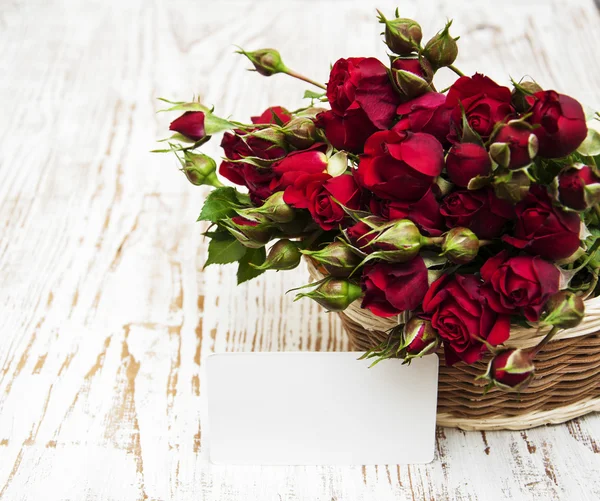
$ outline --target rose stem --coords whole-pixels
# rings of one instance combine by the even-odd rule
[[[560,329],[558,326],[553,326],[549,333],[544,337],[540,343],[538,343],[537,347],[536,345],[532,351],[532,357],[536,355],[556,334]]]
[[[315,81],[288,68],[287,67],[285,73],[293,77],[311,84],[320,88],[324,90],[326,90],[326,86],[325,85]]]
[[[459,76],[465,76],[464,73],[457,68],[453,65],[450,65],[447,67]]]
[[[441,245],[444,239],[443,237],[423,237],[422,241],[423,245],[433,246],[437,246]]]

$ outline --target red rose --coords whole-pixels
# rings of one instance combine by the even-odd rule
[[[360,108],[348,110],[342,117],[331,111],[326,111],[318,114],[316,118],[316,125],[324,130],[325,136],[335,149],[348,151],[358,153],[362,152],[365,142],[372,134],[378,130],[367,117],[364,111]]]
[[[442,234],[445,228],[445,223],[440,211],[440,205],[434,193],[435,184],[418,200],[413,202],[409,202],[389,200],[384,200],[372,197],[368,204],[372,213],[386,220],[409,219],[415,223],[421,231],[431,236],[438,236]]]
[[[468,123],[472,129],[480,135],[483,139],[487,139],[492,132],[496,123],[502,121],[515,112],[511,104],[511,90],[499,85],[489,78],[477,73],[473,77],[464,76],[459,78],[448,91],[445,106],[452,109],[451,118],[455,128],[451,133],[453,142],[458,139],[462,130],[462,124],[463,108]]]
[[[270,185],[275,175],[270,167],[259,168],[246,162],[230,162],[226,160],[221,163],[219,170],[220,174],[233,183],[247,187],[254,202],[262,201],[272,194]],[[256,157],[263,160],[272,161],[283,157],[287,154],[284,149],[266,140],[244,134],[241,130],[234,133],[225,132],[221,144],[227,159],[237,161],[247,157]]]
[[[198,141],[206,136],[205,131],[205,114],[202,112],[186,112],[172,122],[169,127],[170,130],[177,132],[185,136],[194,141]]]
[[[453,183],[462,187],[467,187],[470,180],[478,176],[488,176],[491,172],[491,162],[487,150],[483,147],[477,144],[471,143],[457,143],[449,151],[446,160],[446,167],[448,175]]]
[[[533,185],[525,198],[515,206],[517,219],[513,236],[504,235],[503,240],[517,248],[553,261],[564,259],[572,255],[579,248],[580,217],[575,213],[565,211],[558,207],[554,206],[544,187],[540,185]]]
[[[480,339],[486,340],[490,344],[495,346],[504,342],[508,339],[510,331],[510,316],[496,313],[488,304],[482,293],[480,281],[474,275],[452,275],[445,274],[433,283],[423,299],[423,311],[431,317],[431,323],[443,341],[446,361],[447,365],[452,365],[460,359],[470,364],[480,359],[482,354],[486,350],[486,346]]]
[[[422,258],[418,256],[407,262],[403,263],[379,263],[365,266],[363,271],[361,284],[364,294],[361,307],[368,309],[377,316],[388,317],[396,315],[404,311],[412,310],[418,307],[426,294],[428,287],[428,278],[427,269]]]
[[[536,156],[538,148],[538,141],[531,128],[528,124],[513,121],[503,125],[493,137],[493,144],[490,148],[490,152],[493,158],[502,166],[511,169],[518,169],[531,163],[533,158]],[[499,148],[499,150],[494,151],[494,148]]]
[[[539,91],[527,100],[533,105],[530,111],[532,115],[529,120],[533,125],[540,125],[533,131],[539,142],[539,155],[548,158],[554,158],[566,156],[576,150],[586,137],[587,129],[584,112],[580,103],[568,96],[552,91]]]
[[[285,124],[292,119],[290,112],[286,109],[280,106],[275,106],[267,109],[261,115],[257,116],[251,117],[252,124]]]
[[[600,178],[594,172],[591,167],[579,164],[579,165],[564,170],[559,174],[557,179],[558,187],[558,199],[562,205],[577,211],[583,211],[598,201],[600,194]]]
[[[339,59],[332,67],[327,87],[327,97],[333,112],[340,117],[344,117],[348,111],[361,108],[370,122],[379,129],[386,129],[391,125],[399,99],[394,90],[388,75],[388,69],[378,60],[374,58],[358,58]]]
[[[306,191],[309,199],[308,208],[314,221],[323,229],[327,231],[338,227],[348,216],[341,205],[350,209],[356,210],[359,208],[361,195],[358,187],[352,175],[341,175],[336,177],[330,178],[320,185],[316,183],[311,183]]]
[[[485,283],[483,291],[491,308],[499,313],[510,314],[515,312],[522,313],[528,321],[537,322],[549,296],[559,291],[560,273],[556,266],[542,259],[538,256],[519,256],[508,259],[508,252],[504,250],[495,256],[488,259],[481,269],[481,276]]]
[[[427,92],[421,96],[405,103],[400,104],[396,110],[396,114],[400,115],[400,119],[393,129],[399,131],[408,130],[414,132],[424,132],[432,135],[443,144],[447,143],[447,138],[450,128],[450,116],[451,110],[445,107],[446,95],[433,92]]]
[[[414,201],[418,200],[429,190],[435,177],[441,173],[444,164],[443,151],[441,144],[431,134],[419,133],[388,131],[382,131],[374,134],[368,139],[365,145],[365,153],[361,157],[357,172],[357,182],[381,198],[395,200]]]
[[[448,228],[459,227],[467,227],[481,239],[490,239],[500,236],[507,222],[515,218],[514,207],[507,201],[497,198],[492,188],[484,188],[479,190],[463,190],[454,192],[446,196],[441,202],[440,213],[445,219]]]

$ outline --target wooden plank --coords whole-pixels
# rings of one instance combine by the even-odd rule
[[[247,285],[236,288],[234,267],[202,269],[206,247],[195,219],[206,191],[192,187],[176,171],[175,160],[147,153],[165,132],[170,117],[155,114],[158,96],[185,98],[198,93],[222,113],[243,119],[273,104],[300,105],[305,84],[277,76],[267,79],[245,71],[247,64],[232,53],[232,42],[249,49],[277,46],[290,66],[325,82],[329,63],[344,55],[385,55],[374,19],[374,3],[358,1],[225,1],[200,4],[188,0],[108,3],[58,2],[11,2],[0,10],[2,67],[0,137],[0,212],[4,227],[0,235],[0,301],[2,329],[0,344],[0,499],[91,500],[176,499],[268,500],[463,499],[600,499],[600,417],[593,415],[563,425],[521,432],[470,433],[449,429],[438,429],[436,461],[430,465],[359,467],[219,467],[207,464],[201,425],[204,415],[202,360],[211,351],[288,350],[341,350],[349,348],[338,319],[307,301],[295,303],[284,292],[307,281],[305,270],[268,274]],[[465,72],[482,71],[502,82],[529,72],[541,82],[600,108],[600,72],[595,48],[600,47],[599,13],[592,0],[464,3],[440,1],[402,3],[402,15],[417,17],[428,35],[441,27],[446,17],[455,17],[455,32],[462,35],[459,65]],[[394,2],[381,0],[377,6],[391,13]],[[217,140],[206,151],[219,156]],[[440,81],[450,83],[454,77],[447,71]]]

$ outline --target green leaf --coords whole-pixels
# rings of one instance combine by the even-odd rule
[[[589,126],[587,136],[578,148],[577,151],[579,153],[586,156],[593,157],[600,154],[600,132],[590,127]]]
[[[325,93],[321,93],[310,90],[306,90],[304,93],[304,94],[303,98],[308,99],[319,99],[324,96],[325,96]]]
[[[212,264],[228,264],[240,260],[248,250],[240,242],[233,237],[226,239],[212,239],[208,248],[208,258],[204,266],[204,268]]]
[[[206,113],[205,116],[204,126],[206,135],[211,135],[228,130],[235,129],[236,125],[229,121],[219,117],[211,113]]]
[[[248,249],[242,258],[239,260],[239,264],[237,272],[237,281],[238,285],[254,278],[262,274],[266,270],[255,269],[251,264],[258,266],[262,265],[266,258],[266,252],[264,247],[254,249]]]
[[[163,98],[158,98],[162,101],[174,105],[167,109],[159,110],[159,112],[182,111],[202,111],[206,113],[210,113],[210,110],[205,106],[198,102],[175,102],[169,101]]]
[[[235,216],[236,214],[235,208],[239,208],[238,192],[233,187],[222,187],[216,189],[209,194],[206,200],[197,221],[210,221],[214,223],[226,218]]]

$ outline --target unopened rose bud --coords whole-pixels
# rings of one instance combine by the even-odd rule
[[[295,301],[304,297],[308,297],[314,300],[329,311],[342,311],[362,295],[362,290],[359,286],[345,279],[331,278],[322,282],[314,289],[310,292],[297,294]]]
[[[489,380],[490,384],[504,391],[518,392],[524,390],[529,384],[533,378],[535,373],[535,367],[532,360],[532,352],[527,350],[511,348],[500,352],[495,355],[489,363],[487,372],[484,378]]]
[[[449,21],[441,32],[437,34],[426,43],[424,50],[424,55],[431,64],[434,70],[438,70],[440,68],[452,65],[456,59],[458,54],[458,47],[456,41],[458,38],[452,38],[449,33],[449,29],[453,21]]]
[[[224,223],[226,229],[243,245],[249,248],[257,248],[264,247],[272,237],[271,230],[266,224],[250,220],[240,216],[235,216]]]
[[[382,231],[369,242],[370,246],[377,248],[382,249],[382,259],[397,262],[406,262],[411,260],[418,254],[422,244],[423,238],[417,226],[411,221],[407,219],[402,219],[387,224]]]
[[[242,216],[255,221],[267,220],[272,222],[281,224],[288,223],[294,220],[295,216],[295,210],[283,201],[284,192],[276,192],[268,198],[265,201],[262,206],[239,210],[238,213]]]
[[[514,204],[524,199],[528,193],[530,188],[531,182],[526,173],[521,171],[506,171],[502,173],[496,171],[493,182],[494,191],[496,196],[501,199],[506,200]]]
[[[304,254],[309,256],[318,263],[322,264],[329,274],[334,277],[348,277],[354,270],[361,260],[347,245],[340,241],[336,241],[329,244],[323,248],[315,251],[300,251]]]
[[[493,141],[490,147],[490,155],[492,159],[502,167],[510,169],[518,169],[530,164],[537,154],[538,150],[538,139],[532,131],[532,127],[527,123],[520,120],[513,120],[502,126],[494,136]]]
[[[470,229],[462,227],[455,227],[444,234],[441,247],[443,255],[451,262],[460,265],[469,263],[478,255],[479,247],[479,239]]]
[[[583,211],[600,202],[600,178],[591,167],[578,163],[562,170],[554,182],[553,191],[556,199],[563,206],[576,211]]]
[[[271,127],[267,127],[265,128],[259,129],[245,135],[243,139],[247,140],[247,138],[252,137],[260,139],[266,141],[282,148],[286,147],[285,135],[279,128]]]
[[[532,105],[532,100],[528,98],[537,92],[542,91],[542,89],[536,82],[526,81],[516,85],[512,92],[511,102],[517,111],[524,113],[530,109]]]
[[[391,66],[392,80],[399,95],[406,101],[410,100],[419,96],[430,90],[433,73],[431,66],[426,58],[395,58]]]
[[[196,186],[206,185],[217,186],[221,185],[216,176],[216,162],[210,157],[204,154],[193,153],[189,151],[185,151],[184,156],[185,159],[181,170],[183,171],[189,181]]]
[[[178,133],[193,141],[198,141],[206,137],[205,128],[205,116],[204,112],[198,111],[193,112],[191,111],[185,113],[170,123],[169,129]]]
[[[564,329],[573,328],[580,324],[585,315],[585,305],[583,299],[574,293],[569,291],[563,290],[551,296],[548,300],[545,306],[546,313],[542,318],[542,322],[547,325],[555,326]]]
[[[406,361],[414,358],[418,358],[436,351],[440,344],[440,339],[437,333],[429,321],[417,317],[413,317],[403,326],[402,343],[400,346],[400,356]]]
[[[386,19],[384,15],[378,10],[379,22],[385,25],[384,35],[386,44],[393,53],[403,56],[409,55],[413,52],[417,50],[422,39],[422,31],[420,26],[415,20],[404,18],[398,18],[398,12],[396,9],[396,18],[391,20]]]
[[[284,126],[282,130],[288,143],[297,149],[302,150],[310,147],[315,143],[317,135],[317,129],[315,123],[311,118],[303,116],[293,118],[293,119]]]
[[[301,257],[297,244],[287,239],[281,239],[272,246],[263,265],[256,265],[250,264],[255,268],[261,270],[290,270],[295,268],[299,265]]]
[[[287,73],[287,68],[283,62],[280,54],[277,50],[268,48],[251,52],[247,52],[241,49],[236,53],[245,55],[251,62],[254,66],[257,72],[264,76],[270,76],[279,73]]]

